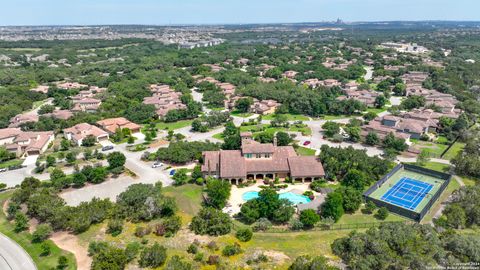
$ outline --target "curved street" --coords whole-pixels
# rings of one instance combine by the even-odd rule
[[[0,233],[0,270],[38,270],[32,259],[26,251],[20,246],[12,240],[6,236]]]

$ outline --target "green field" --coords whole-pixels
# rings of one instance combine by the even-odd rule
[[[76,262],[73,254],[62,250],[55,245],[52,241],[48,240],[46,242],[51,248],[51,254],[48,256],[39,256],[42,252],[41,243],[31,243],[31,234],[27,232],[15,233],[14,230],[14,225],[7,220],[5,215],[3,211],[1,211],[0,216],[0,232],[4,234],[23,247],[32,258],[39,270],[48,269],[55,269],[57,265],[58,259],[62,255],[67,257],[68,261],[68,270],[72,270],[76,269]],[[9,191],[0,193],[0,205],[4,205],[5,201],[10,197],[13,191]]]
[[[457,142],[455,143],[454,143],[450,149],[444,154],[443,158],[448,160],[452,160],[454,158],[464,149],[465,145],[465,143]]]
[[[156,124],[157,129],[162,130],[174,130],[186,127],[191,126],[193,120],[180,120],[182,121],[172,122],[173,123],[160,122]]]
[[[296,150],[297,154],[301,156],[314,156],[316,152],[316,150],[314,149],[312,149],[304,147],[298,147]]]
[[[432,196],[438,192],[444,180],[438,178],[415,172],[403,169],[401,169],[396,172],[384,183],[369,195],[369,197],[380,200],[382,196],[404,177],[406,177],[433,185],[433,188],[429,191],[430,196],[423,198],[422,200],[413,211],[420,213],[426,206],[431,199]]]
[[[288,121],[308,121],[310,118],[306,116],[302,115],[286,114],[282,114],[287,117]],[[275,114],[270,114],[262,117],[263,120],[274,120],[275,118]]]
[[[448,145],[438,143],[422,141],[420,140],[415,140],[413,145],[417,148],[421,150],[425,150],[428,151],[430,157],[435,158],[440,158],[442,153],[448,148]]]

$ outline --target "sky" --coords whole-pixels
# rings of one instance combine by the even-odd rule
[[[90,25],[113,24],[139,24],[162,25],[189,24],[228,24],[312,22],[331,21],[340,18],[347,22],[358,21],[428,20],[461,20],[480,21],[480,0],[474,0],[0,0],[0,25]]]

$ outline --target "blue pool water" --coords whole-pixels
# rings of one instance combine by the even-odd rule
[[[309,203],[311,201],[309,197],[303,195],[299,195],[291,192],[287,192],[283,193],[280,193],[279,196],[280,199],[286,199],[293,203],[294,205],[301,204]],[[245,192],[242,196],[242,200],[248,201],[259,197],[259,193],[256,191],[248,191],[250,192]]]

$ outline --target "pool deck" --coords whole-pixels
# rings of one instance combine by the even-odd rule
[[[258,192],[263,190],[259,187],[265,184],[262,182],[258,182],[251,186],[240,188],[234,185],[232,186],[231,193],[227,206],[222,210],[232,216],[240,212],[241,205],[246,202],[242,197],[243,194],[250,191],[256,191]],[[294,184],[288,184],[288,187],[279,191],[279,193],[291,192],[297,194],[302,195],[305,191],[312,190],[308,187],[310,183],[298,183]],[[320,194],[313,191],[315,197],[320,196]],[[283,184],[285,183],[280,183]]]

